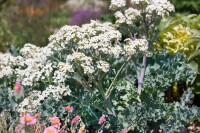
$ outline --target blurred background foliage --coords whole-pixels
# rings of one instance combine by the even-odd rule
[[[3,0],[0,6],[1,7],[0,16],[0,42],[1,50],[5,51],[6,46],[10,44],[15,44],[20,47],[21,47],[26,43],[28,42],[33,43],[37,45],[42,46],[46,45],[48,40],[49,35],[52,34],[55,29],[59,26],[66,24],[68,20],[68,12],[60,7],[60,4],[64,1],[58,0],[54,2],[53,2],[49,0],[28,0],[30,1],[22,0]]]
[[[38,46],[44,46],[48,44],[48,37],[52,34],[58,29],[62,26],[67,24],[76,25],[81,25],[90,21],[90,19],[98,19],[102,13],[108,11],[108,5],[106,1],[98,0],[100,1],[88,0],[83,0],[79,1],[75,0],[30,0],[0,0],[0,51],[5,52],[7,48],[11,45],[15,45],[21,47],[26,43],[30,43],[34,44]]]
[[[175,6],[176,12],[181,12],[194,13],[199,14],[200,12],[200,7],[199,9],[200,5],[200,1],[198,0],[170,0]]]

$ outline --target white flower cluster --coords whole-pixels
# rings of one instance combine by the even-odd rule
[[[63,49],[63,47],[64,49],[66,45],[64,44],[68,44],[70,41],[74,40],[73,41],[77,40],[75,38],[78,31],[80,27],[76,26],[72,26],[66,25],[67,26],[63,26],[56,34],[50,36],[49,38],[50,44],[47,45],[49,46],[46,46],[54,50],[58,51]]]
[[[3,78],[5,75],[6,77],[9,76],[13,74],[13,69],[9,66],[5,67],[0,71],[0,78]]]
[[[141,13],[145,13],[147,18],[147,19],[151,20],[151,18],[153,15],[157,15],[163,17],[167,15],[168,17],[169,13],[174,11],[174,6],[167,0],[131,0],[133,7],[130,7],[124,11],[120,10],[115,13],[116,22],[115,22],[118,27],[122,24],[125,24],[132,25],[136,19],[136,17],[141,17]],[[111,7],[118,7],[113,5],[117,5],[119,6],[121,4],[117,4],[121,2],[119,2],[114,0],[113,2],[114,4],[111,3]],[[142,5],[143,6],[138,6],[138,5]],[[117,9],[119,8],[115,8],[113,9]]]
[[[38,106],[42,104],[39,102],[45,98],[45,96],[44,98],[42,94],[41,96],[41,91],[37,91],[35,90],[31,92],[30,92],[28,97],[24,98],[22,102],[18,105],[17,110],[19,112],[36,112]]]
[[[77,35],[80,39],[80,41],[78,43],[78,48],[81,49],[92,49],[100,51],[106,54],[110,53],[110,51],[112,48],[112,41],[117,41],[121,40],[122,35],[121,34],[121,33],[114,28],[111,23],[101,23],[97,21],[91,21],[91,23],[90,24],[86,24],[81,27],[80,31]]]
[[[71,64],[73,68],[77,68],[77,66],[81,67],[84,71],[84,74],[91,74],[95,72],[98,68],[95,67],[97,63],[97,62],[94,61],[94,57],[98,58],[103,54],[111,57],[118,58],[122,52],[123,51],[121,46],[119,46],[119,40],[120,42],[122,36],[120,32],[114,28],[112,24],[110,23],[101,23],[97,21],[90,21],[92,22],[88,24],[84,24],[82,27],[74,26],[65,26],[55,34],[53,35],[49,38],[51,47],[52,46],[56,46],[61,48],[61,50],[74,49],[74,51],[72,50],[68,52],[68,55],[66,55],[66,62],[70,63]]]
[[[137,39],[133,40],[129,38],[127,38],[126,40],[125,38],[126,45],[124,46],[125,54],[130,56],[136,54],[137,52],[141,52],[145,53],[148,52],[148,43],[146,39]]]
[[[56,82],[56,80],[51,83],[51,75],[55,75],[56,71],[62,71],[66,76],[66,72],[73,72],[72,68],[69,64],[60,62],[60,63],[55,62],[50,58],[54,53],[52,49],[49,46],[41,48],[35,46],[31,44],[25,44],[25,45],[20,51],[21,56],[17,56],[15,57],[8,53],[9,54],[1,54],[0,63],[0,74],[1,74],[0,78],[13,75],[14,78],[21,81],[21,84],[30,88],[37,86],[42,80],[43,84],[48,82],[49,87],[42,91],[43,92],[32,90],[28,95],[19,105],[18,110],[19,108],[19,112],[22,111],[26,111],[30,112],[37,108],[41,103],[39,103],[45,99],[43,98],[50,96],[50,93],[54,99],[58,100],[65,93],[70,95],[70,91],[69,86],[65,87],[63,82],[61,83]],[[63,80],[67,79],[65,77],[61,79]],[[53,86],[49,84],[53,84],[55,86]],[[55,72],[54,74],[54,70],[56,70]]]
[[[42,101],[46,98],[51,97],[58,101],[58,100],[62,99],[62,96],[70,95],[71,91],[70,92],[69,86],[65,87],[63,86],[61,87],[49,85],[50,86],[45,89],[45,90],[41,92],[42,91],[37,91],[35,90],[29,93],[29,96],[24,99],[19,105],[17,109],[18,112],[31,112],[36,113],[37,109],[37,107],[41,105],[41,101]]]
[[[173,12],[175,10],[173,5],[167,0],[150,0],[148,3],[147,7],[146,8],[146,12],[150,13],[148,14],[153,14],[153,12],[156,12],[156,14],[163,17],[167,15],[168,17],[169,13],[169,12]]]
[[[129,8],[124,11],[124,15],[122,12],[123,11],[118,11],[114,14],[116,19],[116,26],[118,26],[119,28],[120,25],[125,23],[129,25],[133,24],[133,23],[136,19],[136,17],[140,16],[140,11],[136,9],[129,7],[131,8]]]
[[[52,55],[53,53],[51,49],[47,47],[40,48],[35,46],[36,45],[29,44],[25,44],[25,45],[20,51],[24,59],[23,64],[25,64],[24,68],[23,69],[19,68],[20,69],[15,69],[16,74],[18,79],[21,79],[22,83],[22,85],[32,87],[34,83],[49,77],[53,70],[54,65],[53,62],[48,61],[48,57]]]
[[[148,1],[149,0],[131,0],[131,3],[134,4],[141,4]]]
[[[70,78],[69,77],[68,73],[74,72],[72,65],[67,62],[66,63],[62,62],[59,62],[57,66],[58,70],[54,71],[54,74],[52,78],[53,78],[53,82],[58,85],[61,86],[65,83],[66,78]]]
[[[131,0],[131,3],[134,5],[142,4],[145,5],[145,4],[147,5],[145,9],[145,12],[149,15],[151,16],[155,11],[156,15],[164,17],[165,15],[169,15],[169,12],[173,12],[175,10],[173,5],[167,0]]]
[[[115,23],[119,26],[124,23],[126,22],[126,18],[124,14],[120,11],[116,11],[118,12],[115,12],[114,17],[115,15],[116,21]]]
[[[14,70],[12,68],[17,66],[21,66],[23,65],[22,61],[23,63],[23,58],[20,56],[15,57],[8,53],[4,54],[0,54],[0,78],[12,76],[14,74]]]
[[[140,11],[136,9],[134,9],[130,7],[130,9],[129,7],[126,11],[125,9],[126,23],[129,24],[133,24],[134,19],[135,20],[137,16],[140,16]]]
[[[98,61],[97,64],[97,68],[101,70],[106,73],[109,71],[109,67],[110,67],[109,63],[104,61]]]
[[[70,47],[71,48],[82,50],[92,50],[100,52],[104,52],[102,53],[107,54],[113,53],[114,55],[118,55],[111,50],[117,45],[114,45],[110,42],[114,41],[118,41],[121,40],[121,33],[114,28],[111,23],[101,23],[97,21],[90,21],[92,22],[88,24],[84,24],[82,27],[74,26],[65,26],[60,29],[57,33],[51,36],[50,36],[49,40],[50,42],[49,46],[50,46],[53,48],[58,47],[62,49]]]
[[[58,70],[65,73],[70,72],[74,72],[74,71],[71,64],[62,62],[59,62],[58,65]]]
[[[94,73],[95,70],[94,69],[93,65],[92,58],[87,56],[83,53],[77,52],[76,52],[72,53],[73,54],[67,56],[67,60],[71,62],[76,62],[74,63],[80,64],[80,66],[84,69],[84,73],[86,74],[90,74]]]
[[[108,7],[112,10],[115,10],[120,8],[125,7],[126,3],[126,0],[111,0],[111,5]]]

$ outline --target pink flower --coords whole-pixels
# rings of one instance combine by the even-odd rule
[[[43,133],[57,133],[57,131],[55,127],[51,126],[50,126],[46,128],[45,129]]]
[[[17,127],[16,125],[15,131],[18,133],[21,131],[22,127],[22,125],[18,125]]]
[[[31,116],[29,113],[24,114],[21,118],[21,120],[20,120],[22,124],[29,125],[35,124],[36,122],[36,118]]]
[[[100,118],[98,124],[100,124],[100,125],[106,121],[104,113]]]
[[[21,88],[21,84],[20,81],[17,81],[15,84],[14,88],[15,94],[18,94]]]
[[[72,119],[71,124],[73,124],[77,122],[77,121],[81,119],[79,115],[76,116]]]
[[[39,118],[40,118],[41,114],[41,111],[40,113],[34,114],[34,116],[32,117]]]
[[[54,127],[59,128],[61,125],[59,118],[60,117],[53,117],[49,118],[49,119]]]
[[[85,125],[81,126],[78,132],[79,133],[83,133],[83,132],[85,129]]]
[[[64,110],[71,112],[75,109],[74,108],[70,106],[67,106],[63,108],[66,109]]]
[[[123,129],[122,128],[121,133],[126,133],[125,129]]]

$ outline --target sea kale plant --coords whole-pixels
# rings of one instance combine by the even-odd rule
[[[67,115],[63,111],[63,106],[68,105],[75,107],[75,112],[85,118],[85,122],[86,126],[91,126],[101,116],[105,120],[105,113],[108,117],[112,127],[119,129],[124,128],[122,132],[135,129],[140,132],[145,132],[149,130],[150,124],[155,124],[163,130],[172,128],[165,125],[174,120],[173,115],[178,115],[177,119],[186,123],[190,121],[191,116],[181,120],[181,115],[179,109],[188,109],[187,104],[178,103],[165,103],[164,97],[164,93],[173,82],[184,81],[188,83],[193,75],[192,70],[188,68],[184,61],[184,56],[167,57],[168,52],[157,52],[152,49],[152,44],[156,41],[158,31],[156,27],[162,18],[169,15],[169,13],[174,11],[174,7],[168,0],[131,0],[131,4],[127,10],[126,0],[111,0],[110,10],[115,11],[116,22],[113,24],[109,22],[102,23],[98,21],[91,20],[90,24],[85,24],[80,27],[67,25],[62,27],[58,32],[49,37],[49,44],[44,47],[40,47],[30,44],[26,44],[20,51],[19,55],[15,56],[11,54],[0,55],[0,87],[5,88],[10,88],[15,84],[14,91],[9,92],[8,97],[15,95],[13,111],[20,111],[25,122],[26,115],[30,118],[32,125],[37,120],[28,113],[32,114],[39,112],[45,117],[56,116],[62,117],[62,121],[65,121],[63,115]],[[178,129],[184,124],[180,123],[176,128]],[[199,113],[195,109],[194,117]],[[106,121],[107,130],[110,126]],[[103,131],[103,125],[98,132]],[[125,110],[131,112],[126,114]],[[23,112],[29,112],[26,114],[22,113]]]

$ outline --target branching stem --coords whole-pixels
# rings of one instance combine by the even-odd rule
[[[123,63],[121,67],[118,71],[110,85],[107,91],[106,92],[105,97],[106,95],[106,99],[108,99],[114,88],[113,87],[114,83],[123,69],[131,58],[132,57],[128,57],[126,61]]]

